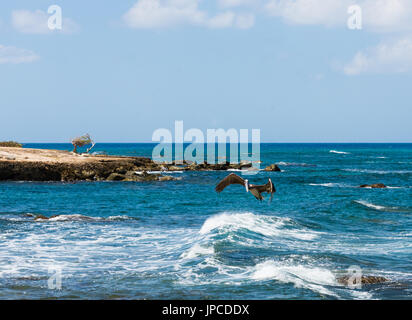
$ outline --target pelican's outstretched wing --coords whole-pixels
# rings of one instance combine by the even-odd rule
[[[220,193],[226,187],[232,184],[239,184],[244,186],[245,184],[245,180],[237,175],[233,173],[230,174],[219,182],[215,188],[216,192]]]
[[[263,200],[263,198],[261,194],[257,188],[250,188],[250,192],[254,195],[256,199],[261,200]]]

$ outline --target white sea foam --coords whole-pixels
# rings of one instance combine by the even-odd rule
[[[165,266],[171,266],[176,260],[175,252],[183,252],[183,248],[193,241],[196,231],[186,228],[167,230],[160,228],[145,228],[134,225],[124,224],[67,224],[54,223],[50,224],[34,224],[27,229],[0,235],[0,276],[11,278],[37,276],[48,276],[48,266],[57,266],[63,269],[65,278],[73,276],[80,277],[87,273],[99,272],[107,270],[116,274],[125,274],[146,272],[160,269]]]
[[[165,174],[163,173],[172,174],[179,174],[184,172],[182,171],[146,171],[147,174]],[[145,171],[135,171],[135,174],[139,175],[143,175]]]
[[[183,173],[183,171],[147,171],[148,174],[165,174],[163,173],[171,174],[175,173],[175,174],[179,173]]]
[[[16,217],[4,216],[0,216],[0,220],[4,220],[12,222],[17,222],[24,221],[24,219],[20,217]]]
[[[132,217],[130,217],[126,215],[119,215],[115,216],[110,216],[104,220],[109,220],[116,221],[135,219]]]
[[[186,259],[191,259],[198,256],[205,255],[210,255],[214,254],[214,248],[212,247],[205,247],[201,245],[198,243],[197,243],[188,250],[181,254],[181,258]]]
[[[351,154],[348,152],[334,150],[331,150],[328,152],[338,154]]]
[[[353,172],[365,173],[378,174],[407,174],[412,173],[412,171],[410,170],[387,170],[389,171],[379,170],[362,169],[352,168],[346,168],[341,170],[344,170],[342,171]]]
[[[315,183],[311,183],[308,185],[315,186],[332,187],[348,187],[347,185],[340,183],[321,183],[317,184]]]
[[[254,172],[258,171],[262,171],[265,169],[261,169],[253,167],[248,167],[250,168],[242,169],[228,169],[225,171],[234,172],[247,172],[254,171]]]
[[[87,216],[79,214],[72,214],[70,215],[59,215],[52,217],[48,219],[38,219],[35,221],[45,222],[50,221],[48,222],[53,222],[74,221],[112,221],[127,220],[132,219],[134,218],[124,215],[114,216],[110,216],[106,218],[100,217],[95,217]]]
[[[49,218],[43,218],[37,214],[29,213],[25,213],[24,215],[20,214],[0,214],[0,220],[5,220],[13,222],[52,222],[75,221],[115,221],[132,220],[137,219],[126,215],[121,215],[105,217],[95,217],[87,216],[79,214],[68,214],[56,215]]]
[[[317,166],[313,164],[301,163],[290,162],[286,162],[280,161],[282,162],[278,162],[277,164],[283,166],[288,166],[305,167],[315,167]]]
[[[46,221],[94,221],[101,220],[104,218],[96,217],[92,217],[86,216],[79,214],[73,214],[69,215],[60,215],[53,217],[52,217],[47,220],[43,220]],[[42,219],[38,219],[41,220],[42,222]]]
[[[334,274],[330,270],[323,268],[306,266],[304,265],[292,265],[282,262],[270,261],[266,261],[255,266],[255,270],[250,277],[254,280],[266,280],[273,279],[285,283],[292,283],[297,287],[302,288],[306,288],[324,295],[337,296],[335,293],[324,287],[328,285],[332,286],[336,285],[336,279]]]

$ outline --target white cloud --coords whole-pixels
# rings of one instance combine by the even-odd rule
[[[137,0],[133,7],[123,15],[124,23],[133,28],[161,28],[186,24],[215,28],[238,27],[249,28],[254,26],[255,14],[265,12],[272,16],[281,18],[288,23],[302,25],[319,25],[339,27],[346,27],[349,16],[348,8],[356,3],[362,8],[363,28],[368,31],[379,32],[392,32],[412,30],[412,0],[216,0],[218,10],[217,14],[211,14],[205,9],[200,9],[199,5],[202,0]],[[229,8],[238,10],[243,9],[243,13],[228,11],[223,11]]]
[[[184,23],[197,24],[202,24],[205,18],[205,13],[198,10],[198,5],[197,1],[169,1],[163,5],[159,0],[139,0],[123,17],[127,25],[134,28],[154,28],[165,27]]]
[[[349,5],[358,4],[362,10],[362,29],[377,33],[393,33],[392,38],[397,40],[387,41],[367,50],[359,51],[347,64],[340,68],[347,75],[391,73],[402,73],[412,71],[412,38],[399,38],[399,34],[408,34],[412,29],[412,0],[406,0],[284,0],[268,0],[265,6],[266,12],[273,16],[280,17],[287,23],[299,25],[322,25],[330,27],[346,27],[349,16],[348,11]]]
[[[363,11],[365,27],[374,31],[381,32],[412,30],[412,0],[365,0],[363,3],[364,10]]]
[[[252,27],[253,27],[255,20],[255,16],[252,14],[238,14],[236,17],[236,19],[235,24],[237,28],[242,29],[248,29]]]
[[[404,38],[386,43],[384,42],[377,46],[368,50],[358,52],[350,62],[344,66],[343,70],[346,75],[357,75],[365,73],[371,74],[388,73],[403,73],[412,71],[412,38]]]
[[[62,30],[52,30],[48,28],[48,20],[50,16],[45,12],[41,10],[30,11],[28,10],[14,10],[11,15],[11,19],[13,27],[18,31],[22,33],[33,34],[48,34],[58,32],[67,33],[71,33],[76,32],[79,28],[77,24],[72,20],[68,18],[63,17],[62,26]]]
[[[5,64],[9,63],[14,64],[25,63],[29,63],[38,60],[39,58],[35,53],[29,50],[17,48],[12,46],[6,46],[0,45],[0,64]]]
[[[207,20],[207,25],[212,28],[225,28],[230,27],[233,25],[235,18],[235,14],[232,12],[224,12],[226,13],[221,13]]]
[[[213,16],[209,16],[208,12],[199,8],[199,0],[138,0],[132,8],[124,14],[123,19],[126,24],[132,28],[141,28],[145,29],[170,27],[174,26],[187,24],[212,28],[224,28],[233,27],[244,28],[253,26],[254,20],[249,19],[247,24],[243,16],[232,12],[220,12]]]
[[[260,1],[258,0],[218,0],[218,4],[220,7],[227,8],[243,6],[250,6],[256,4]]]
[[[346,26],[347,20],[349,16],[347,12],[348,7],[354,4],[359,5],[362,9],[364,29],[376,32],[386,32],[412,29],[412,0],[360,0],[356,1],[350,0],[269,0],[264,7],[269,15],[282,17],[286,22],[294,24],[313,25],[340,26]]]
[[[342,25],[346,22],[347,16],[347,10],[349,2],[348,0],[269,0],[265,6],[267,11],[270,15],[282,17],[286,22],[296,24],[303,24],[312,25],[316,24],[325,25]]]

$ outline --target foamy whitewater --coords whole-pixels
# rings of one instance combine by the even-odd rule
[[[262,169],[273,162],[286,169],[281,172],[258,171],[247,177],[251,183],[265,183],[270,176],[277,190],[272,203],[256,201],[242,186],[231,186],[218,195],[214,191],[215,184],[230,172],[174,172],[183,179],[176,181],[139,183],[133,182],[90,182],[66,183],[0,182],[0,299],[45,299],[50,298],[73,299],[386,299],[410,299],[412,279],[412,166],[412,145],[288,144],[261,144]],[[345,276],[350,266],[359,266],[364,275],[382,276],[390,279],[386,284],[366,285],[359,289],[352,289],[338,283],[338,277]],[[100,144],[95,149],[96,153],[151,156],[152,144]],[[62,290],[49,289],[48,280],[59,269],[62,277]],[[383,182],[389,189],[364,189],[357,186]],[[26,145],[39,148],[70,149],[69,145]],[[39,214],[51,219],[35,219]]]

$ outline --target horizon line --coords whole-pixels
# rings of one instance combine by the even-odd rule
[[[362,142],[260,142],[260,144],[412,144],[412,142],[395,142],[391,141],[387,142],[372,142],[364,141]],[[95,142],[96,146],[98,144],[158,144],[162,142],[156,142],[150,141],[152,142]],[[25,144],[72,144],[69,142],[49,142],[18,142],[24,145]],[[191,144],[195,142],[184,142],[184,144]],[[206,141],[202,144],[208,144]],[[176,144],[176,142],[172,142],[172,144]],[[229,142],[223,142],[227,144],[231,142]],[[253,142],[247,142],[250,144]]]

